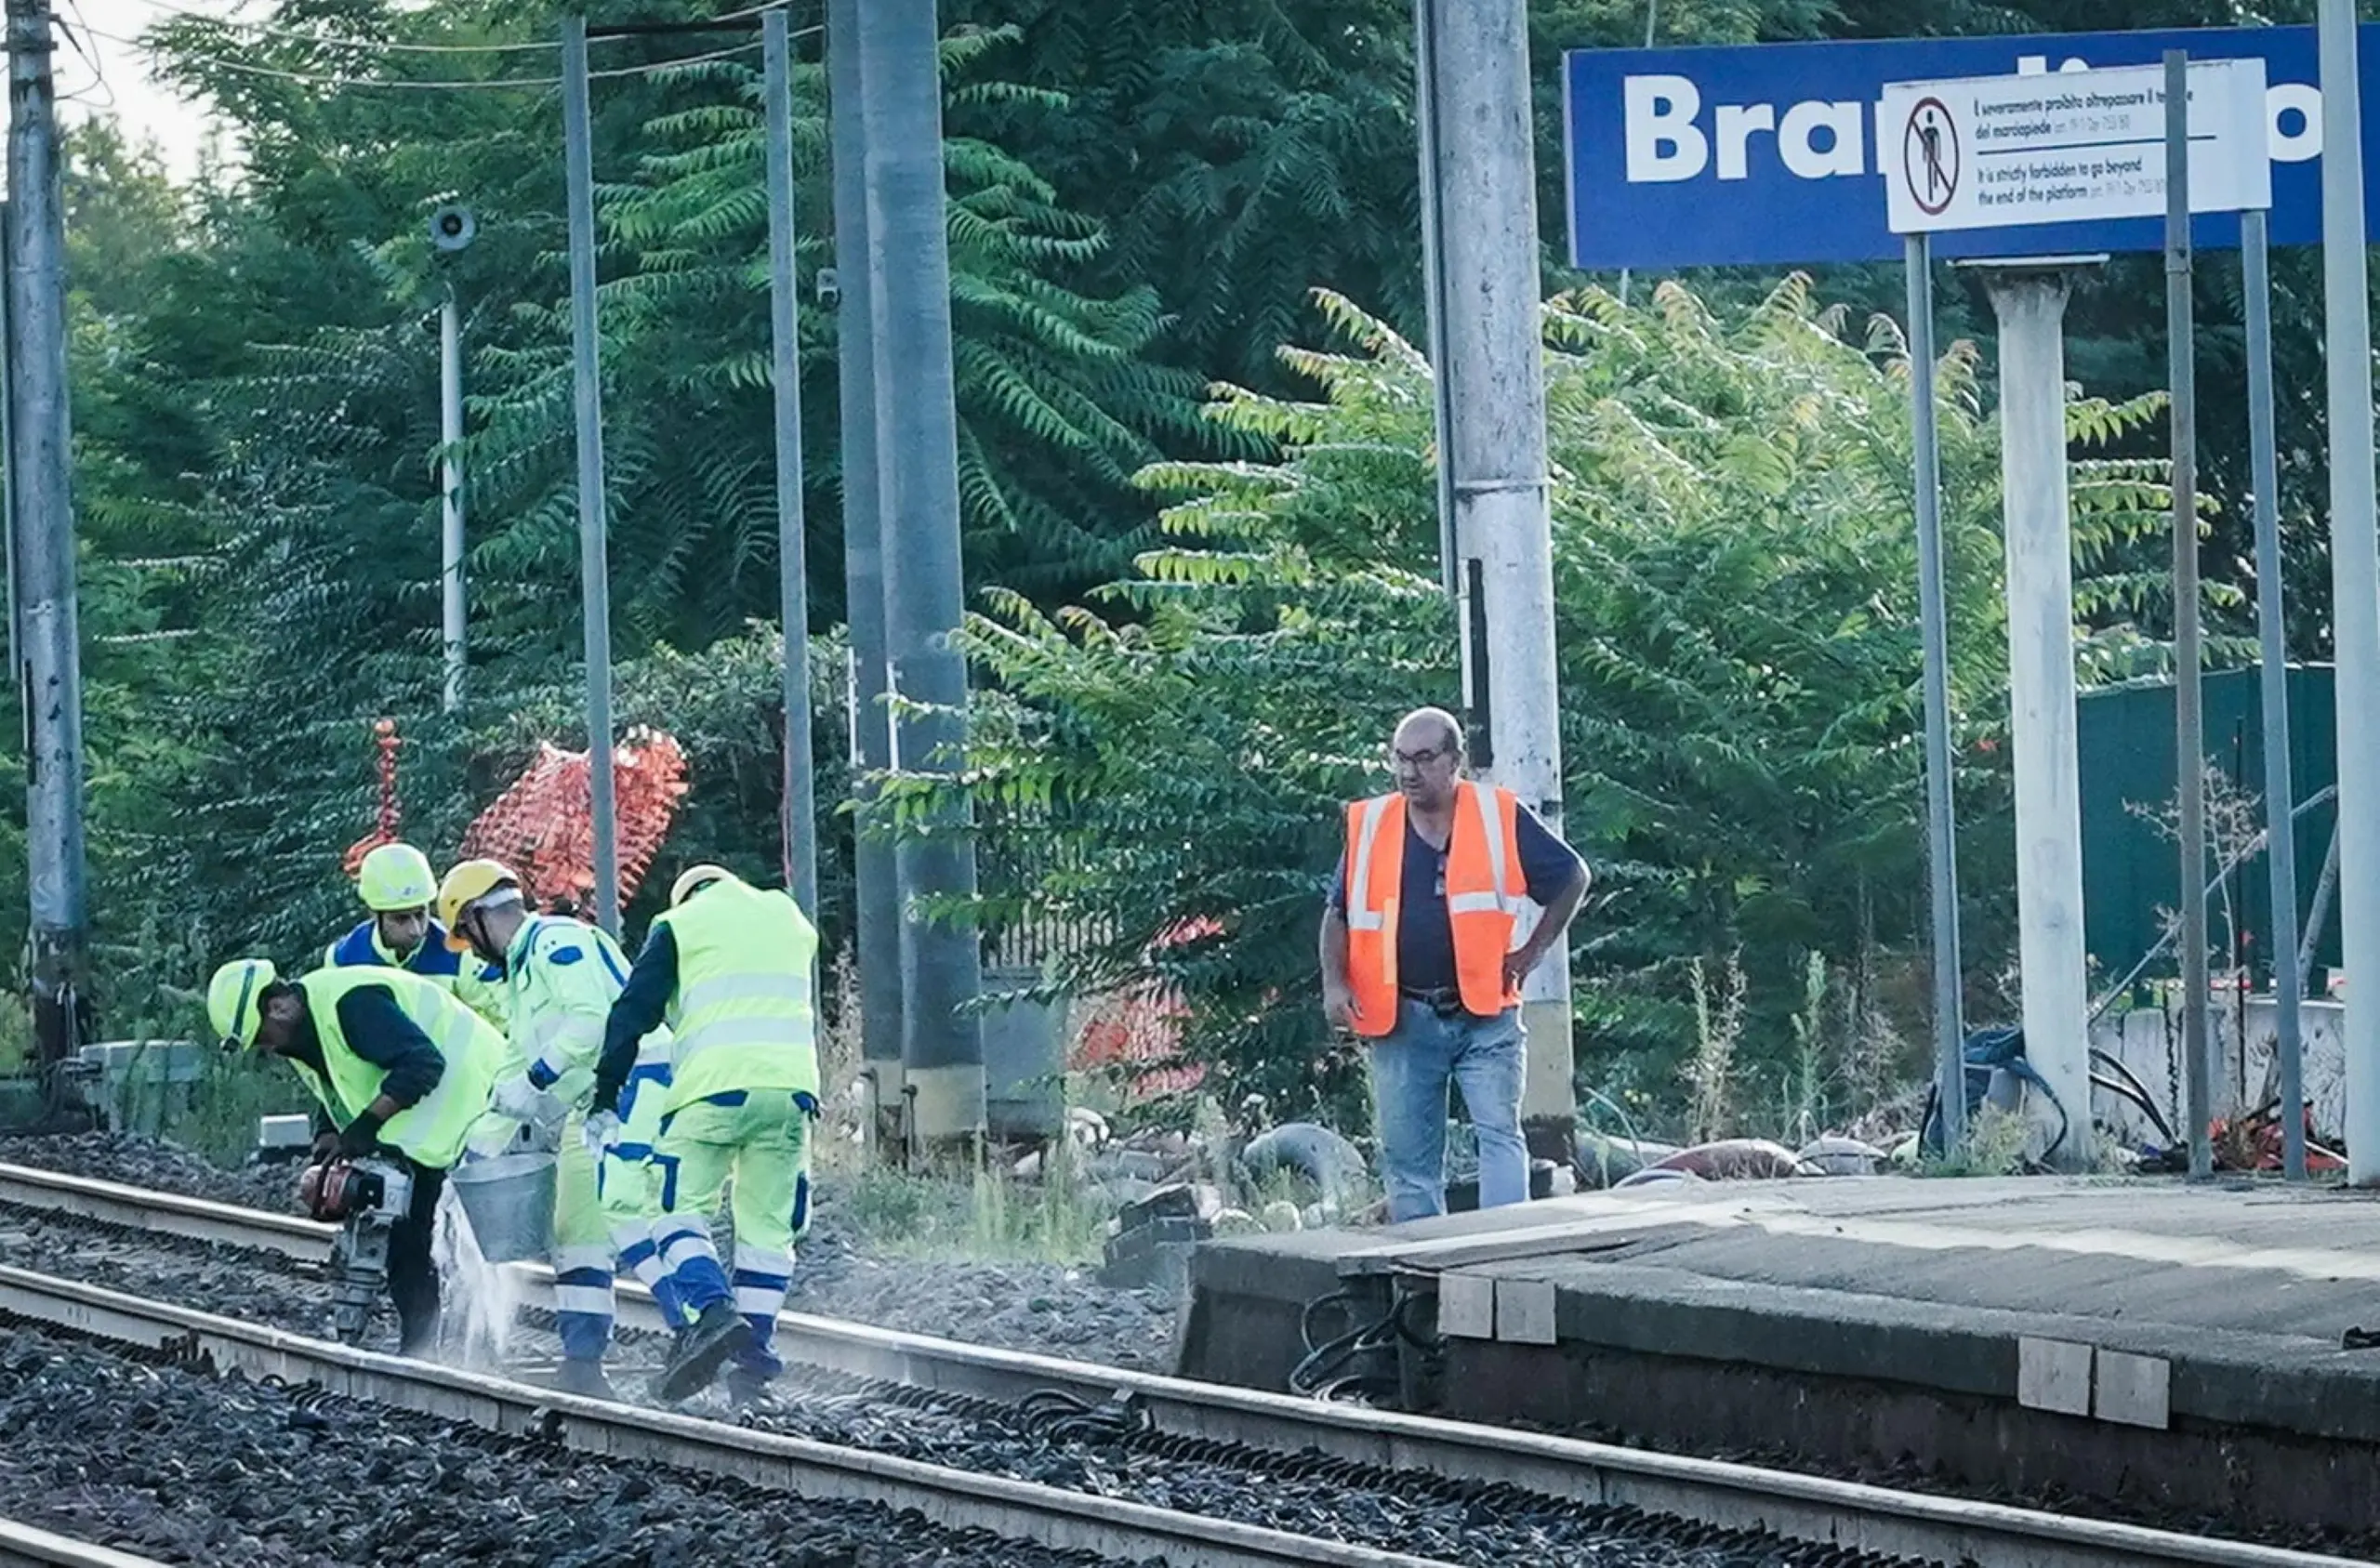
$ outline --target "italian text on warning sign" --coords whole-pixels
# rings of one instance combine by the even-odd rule
[[[1910,233],[2159,216],[2166,207],[2164,70],[2155,66],[1888,85],[1877,118],[1891,230]],[[2271,201],[2264,61],[2260,59],[2191,61],[2188,72],[2190,207],[2195,213],[2266,209]]]

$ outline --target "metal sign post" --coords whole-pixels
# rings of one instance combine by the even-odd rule
[[[2196,481],[2194,329],[2192,300],[2190,94],[2188,54],[2169,50],[2163,68],[2163,96],[2166,240],[2165,266],[2171,389],[2174,638],[2177,780],[2179,798],[2182,1008],[2185,1093],[2191,1180],[2212,1178],[2210,1031],[2209,1027],[2202,658]]]
[[[2071,1168],[2088,1167],[2091,1151],[2087,958],[2083,940],[2062,318],[2076,257],[1991,262],[1990,289],[2001,325],[2003,459],[2024,1029],[2028,1054],[2057,1104],[2039,1107],[2046,1160]],[[1876,121],[1887,148],[1886,210],[1890,225],[1915,242],[1939,232],[2023,231],[2128,219],[2164,205],[2166,187],[2148,150],[2162,138],[2168,86],[2164,70],[2128,70],[2054,79],[2017,76],[1896,84],[1884,86]],[[2209,140],[2198,177],[2174,186],[2186,230],[2190,206],[2256,206],[2270,198],[2261,61],[2207,61],[2188,69],[2189,129]],[[1955,916],[1955,888],[1937,874],[1933,889],[1937,949]],[[1920,507],[1926,506],[1924,467],[1933,460],[1930,400],[1920,407]],[[1964,1096],[1964,1070],[1942,1043],[1945,1110]],[[1933,691],[1928,680],[1929,776],[1935,770]],[[1929,613],[1938,613],[1938,586],[1920,584]],[[1949,786],[1929,777],[1929,816]],[[2189,455],[2179,462],[2186,507]],[[1927,541],[1921,511],[1921,576]],[[1911,278],[1912,316],[1922,299]]]
[[[2253,210],[2242,218],[2242,251],[2252,468],[2254,508],[2268,875],[2271,898],[2270,963],[2276,1011],[2276,1039],[2286,1178],[2296,1182],[2307,1178],[2301,1021],[2302,972],[2294,959],[2299,941],[2286,639],[2283,619],[2283,564],[2280,541],[2267,214]]]
[[[1962,956],[1955,856],[1955,824],[1948,679],[1947,607],[1941,521],[1930,237],[1920,231],[1905,238],[1914,464],[1914,491],[1923,644],[1929,894],[1931,916],[1937,1086],[1944,1152],[1956,1151],[1965,1140]]]

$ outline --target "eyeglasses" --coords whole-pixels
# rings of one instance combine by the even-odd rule
[[[1452,755],[1452,747],[1441,745],[1425,751],[1409,753],[1391,747],[1389,755],[1393,765],[1418,768],[1426,767]]]

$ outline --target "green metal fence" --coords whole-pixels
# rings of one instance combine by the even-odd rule
[[[2163,929],[2160,910],[2179,907],[2178,846],[2133,808],[2168,813],[2175,793],[2174,690],[2169,681],[2134,683],[2088,693],[2079,701],[2078,733],[2087,949],[2097,967],[2094,989],[2120,980],[2158,942]],[[2256,824],[2264,821],[2263,712],[2259,670],[2252,668],[2210,674],[2203,679],[2206,758],[2233,785],[2257,798]],[[2336,783],[2333,671],[2325,666],[2292,666],[2287,675],[2294,790],[2300,802]],[[2210,901],[2210,934],[2218,970],[2243,956],[2259,987],[2269,983],[2269,896],[2267,863],[2260,852],[2235,871],[2228,890],[2234,919],[2227,923],[2222,895]],[[2295,819],[2301,929],[2308,916],[2336,818],[2328,801]],[[2318,970],[2339,963],[2336,920],[2329,919],[2314,955]],[[2149,971],[2157,977],[2177,972],[2170,954]],[[2224,948],[2235,932],[2245,951],[2236,955]],[[2210,845],[2209,877],[2220,863],[2219,850]]]

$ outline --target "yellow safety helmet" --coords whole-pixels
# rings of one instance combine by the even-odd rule
[[[464,861],[450,869],[436,893],[437,915],[445,931],[445,943],[449,950],[465,955],[472,951],[471,942],[459,932],[462,914],[472,904],[503,887],[519,887],[519,878],[507,865],[492,859],[482,858]]]
[[[230,1051],[252,1048],[261,1025],[263,997],[280,980],[275,966],[267,959],[244,959],[226,963],[215,972],[208,986],[207,1006],[210,1023],[224,1049]]]
[[[681,874],[673,884],[670,901],[672,907],[682,905],[697,892],[718,881],[736,879],[731,872],[717,864],[704,863],[691,868]]]
[[[424,852],[407,843],[392,842],[372,850],[363,860],[358,875],[358,890],[365,906],[377,914],[427,908],[437,891],[435,873]]]

